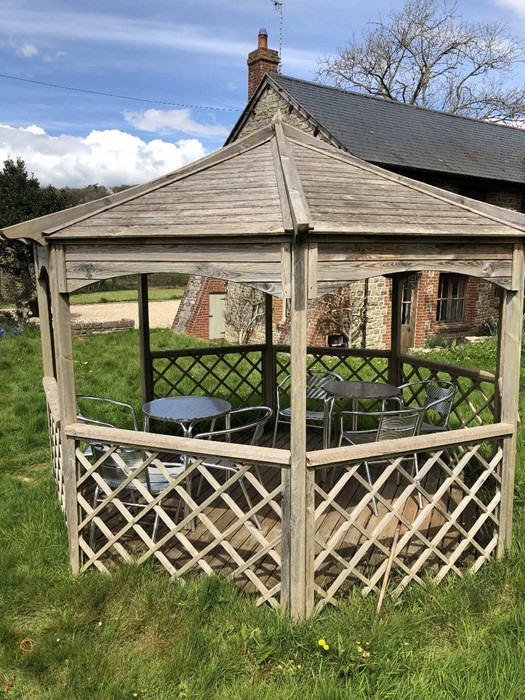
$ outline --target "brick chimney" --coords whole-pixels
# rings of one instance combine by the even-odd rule
[[[248,100],[250,100],[258,87],[265,74],[270,71],[277,71],[280,63],[278,52],[272,49],[268,49],[267,42],[268,35],[266,29],[261,28],[258,37],[258,48],[249,53],[247,61],[248,69]]]

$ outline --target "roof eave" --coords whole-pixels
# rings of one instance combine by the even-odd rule
[[[42,244],[46,244],[46,237],[72,225],[118,205],[187,177],[200,170],[204,170],[232,157],[237,153],[253,147],[272,137],[273,133],[273,126],[269,125],[249,135],[200,159],[147,183],[133,187],[118,193],[74,207],[23,222],[0,230],[0,236],[5,239],[33,241]]]

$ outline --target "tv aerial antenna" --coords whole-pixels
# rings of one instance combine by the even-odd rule
[[[270,0],[273,2],[274,8],[278,11],[280,16],[279,31],[279,59],[280,57],[279,71],[280,73],[282,62],[282,58],[283,36],[283,12],[284,0]]]

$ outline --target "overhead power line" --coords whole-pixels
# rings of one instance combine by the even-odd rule
[[[99,96],[108,97],[154,104],[173,106],[184,108],[221,111],[232,112],[240,112],[242,108],[233,108],[203,105],[192,105],[169,101],[155,100],[139,97],[122,95],[97,91],[52,83],[5,74],[0,74],[0,78],[8,79],[37,84],[42,86],[51,87]]]

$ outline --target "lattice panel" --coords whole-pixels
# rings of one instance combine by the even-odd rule
[[[194,572],[214,573],[233,579],[237,584],[258,595],[258,604],[267,601],[274,606],[280,605],[281,575],[281,510],[282,488],[280,468],[236,464],[236,473],[220,471],[198,457],[190,458],[186,469],[175,478],[165,465],[166,461],[174,459],[174,455],[162,454],[162,462],[158,453],[142,453],[141,462],[129,471],[114,446],[97,460],[88,459],[79,446],[76,451],[78,471],[79,541],[83,561],[81,572],[93,566],[105,572],[122,561],[144,562],[153,557],[175,578]],[[107,467],[112,461],[128,472],[120,483],[108,478]]]
[[[454,429],[464,427],[494,423],[495,419],[495,397],[496,385],[495,380],[490,380],[486,378],[464,375],[451,369],[438,369],[430,368],[417,364],[413,365],[405,362],[402,366],[402,383],[422,381],[432,379],[449,381],[455,384],[458,390],[453,403],[450,419],[450,427]],[[417,386],[413,393],[417,402]]]
[[[465,570],[477,571],[494,551],[498,542],[502,452],[501,443],[493,440],[469,444],[461,450],[452,447],[418,455],[419,478],[413,476],[413,462],[399,457],[392,457],[379,464],[369,463],[372,487],[368,483],[364,464],[348,464],[329,469],[325,484],[317,473],[315,492],[315,587],[318,609],[328,602],[333,603],[353,585],[359,585],[365,594],[380,590],[397,522],[402,523],[390,579],[393,595],[399,595],[411,580],[421,584],[426,576],[439,583],[449,571],[461,576]],[[378,514],[373,513],[372,497],[376,499]]]
[[[58,498],[63,512],[65,512],[65,503],[64,484],[62,460],[62,450],[60,434],[60,425],[58,417],[53,412],[48,403],[47,410],[49,435],[52,467],[55,480]]]
[[[228,400],[236,407],[262,404],[262,354],[260,350],[250,350],[243,347],[233,352],[224,353],[217,349],[195,352],[171,354],[161,357],[153,357],[153,381],[154,399],[174,395],[186,395],[205,394]]]

